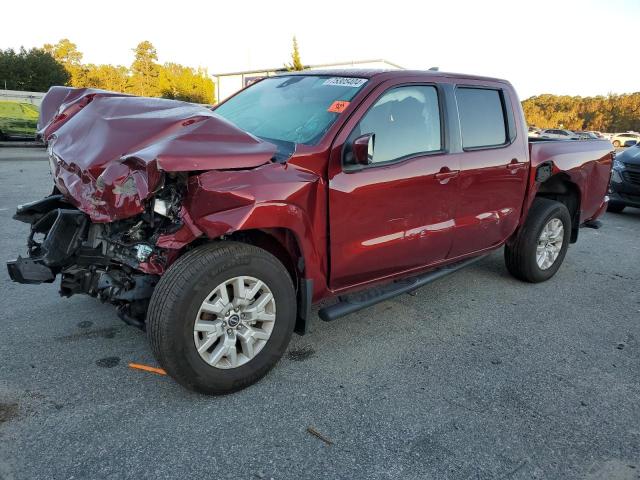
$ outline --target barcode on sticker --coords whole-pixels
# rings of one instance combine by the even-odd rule
[[[323,85],[331,85],[336,86],[351,87],[356,88],[362,86],[367,80],[362,78],[340,77],[334,77],[324,80]]]

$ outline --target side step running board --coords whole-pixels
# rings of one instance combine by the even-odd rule
[[[486,255],[482,255],[445,266],[429,272],[420,276],[402,279],[392,283],[349,295],[339,297],[340,301],[333,305],[321,309],[318,313],[321,319],[325,321],[331,321],[402,294],[408,293],[434,281],[444,277],[461,269],[473,264],[486,257]]]

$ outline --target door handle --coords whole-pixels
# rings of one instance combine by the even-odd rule
[[[525,166],[525,163],[522,163],[517,160],[515,158],[511,160],[511,162],[507,165],[507,169],[512,170],[510,171],[515,171]]]
[[[460,171],[458,170],[452,170],[448,167],[444,165],[439,172],[435,174],[435,177],[440,183],[445,184],[452,178],[458,175]]]

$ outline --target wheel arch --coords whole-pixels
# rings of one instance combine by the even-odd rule
[[[297,238],[294,232],[286,228],[279,227],[273,228],[237,230],[228,235],[223,236],[227,239],[250,244],[262,249],[274,255],[286,268],[294,284],[297,285],[299,278],[304,277],[304,258]]]
[[[554,200],[564,204],[569,211],[572,220],[571,243],[575,243],[577,241],[580,224],[581,192],[579,186],[571,180],[568,174],[561,172],[547,178],[544,182],[540,183],[535,196]]]
[[[253,245],[270,253],[278,259],[285,267],[291,277],[295,289],[297,301],[297,315],[294,331],[302,336],[308,331],[313,292],[313,280],[305,277],[305,259],[298,238],[293,230],[281,227],[272,228],[238,230],[225,237],[229,239]]]
[[[295,332],[302,335],[308,331],[311,304],[313,300],[315,281],[322,276],[321,258],[312,234],[311,224],[305,213],[297,206],[285,203],[269,204],[264,203],[237,209],[234,213],[235,222],[229,222],[229,218],[225,216],[225,212],[208,216],[197,223],[205,235],[199,238],[193,245],[215,241],[233,240],[254,245],[272,254],[285,266],[291,277],[296,291],[297,301],[297,316]],[[220,222],[222,216],[226,222]],[[223,225],[224,231],[218,230]]]

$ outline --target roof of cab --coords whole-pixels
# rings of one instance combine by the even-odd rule
[[[386,79],[410,76],[415,76],[433,79],[439,77],[498,82],[505,83],[510,83],[506,80],[497,78],[474,75],[428,70],[380,69],[324,69],[320,70],[308,70],[292,72],[284,72],[278,75],[311,75],[334,76],[351,77],[371,79],[374,77],[383,77]]]

